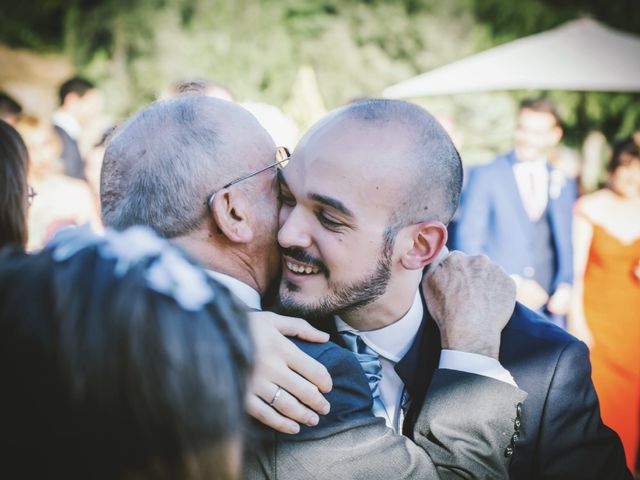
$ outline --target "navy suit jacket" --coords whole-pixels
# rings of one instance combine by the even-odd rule
[[[490,163],[470,170],[467,184],[462,194],[452,247],[471,255],[485,254],[509,273],[531,278],[531,268],[533,264],[533,226],[524,208],[513,171],[513,165],[517,160],[513,151]],[[556,265],[552,291],[556,289],[559,283],[573,283],[572,252],[572,210],[576,195],[576,181],[567,178],[558,170],[549,165],[550,192],[547,211],[556,255]]]
[[[601,422],[598,400],[591,379],[591,369],[587,346],[569,334],[520,304],[516,304],[516,308],[502,334],[499,358],[501,363],[512,375],[518,386],[529,394],[524,405],[515,449],[510,466],[510,479],[632,479],[626,467],[624,453],[618,436]],[[410,350],[396,366],[396,371],[403,380],[412,400],[403,428],[403,433],[409,437],[427,392],[433,373],[438,366],[441,349],[439,330],[424,305],[425,313],[421,327]]]
[[[83,180],[86,180],[85,171],[85,163],[80,153],[77,142],[63,129],[55,124],[54,128],[62,143],[63,147],[61,158],[64,164],[64,174],[76,178]]]

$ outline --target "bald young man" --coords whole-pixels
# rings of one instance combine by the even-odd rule
[[[514,433],[503,455],[511,457],[510,478],[525,479],[567,478],[596,479],[630,478],[618,437],[601,422],[597,397],[590,378],[590,365],[586,345],[519,304],[493,349],[480,349],[471,354],[457,351],[460,338],[466,340],[465,350],[474,342],[462,332],[450,332],[439,319],[438,295],[421,296],[420,285],[423,269],[433,262],[444,247],[447,237],[446,225],[456,210],[463,176],[460,159],[448,135],[431,115],[414,104],[388,100],[373,100],[339,109],[313,127],[299,143],[287,168],[280,172],[281,198],[279,241],[284,262],[279,298],[287,313],[313,319],[338,343],[352,346],[355,336],[368,348],[367,364],[374,358],[380,363],[381,380],[372,394],[381,406],[373,410],[391,428],[411,437],[422,405],[429,401],[427,392],[438,366],[487,374],[508,381],[511,373],[516,384],[529,393],[526,405],[518,410]],[[457,297],[457,308],[465,312],[468,324],[487,322],[483,312],[466,304],[466,298]],[[468,407],[480,415],[483,407],[471,400]],[[464,329],[480,343],[482,337],[468,328]]]
[[[511,438],[517,405],[527,394],[505,382],[457,370],[441,370],[434,375],[428,400],[420,410],[413,434],[416,443],[386,427],[385,422],[372,414],[372,397],[366,377],[354,355],[331,342],[305,324],[264,314],[252,317],[257,360],[256,377],[248,404],[250,413],[270,424],[276,411],[285,412],[305,425],[297,435],[269,432],[262,447],[248,459],[247,478],[499,478],[505,475],[507,463],[503,453]],[[129,119],[116,132],[107,145],[101,178],[101,200],[105,225],[121,230],[135,224],[145,224],[187,251],[252,310],[261,310],[261,297],[278,276],[280,259],[276,241],[278,222],[278,186],[275,175],[276,150],[272,140],[251,114],[231,103],[206,97],[189,96],[150,105]],[[513,307],[515,289],[509,278],[484,260],[453,256],[431,276],[431,290],[446,289],[455,276],[457,293],[492,314],[481,330],[499,332],[480,342],[468,342],[461,333],[467,329],[480,331],[449,298],[438,301],[445,330],[460,349],[469,351],[498,348],[499,333]],[[314,409],[324,410],[307,387],[298,389],[302,376],[313,377],[313,368],[306,365],[320,362],[332,377],[333,387],[322,401],[331,408],[315,418],[299,407],[296,398]],[[469,398],[487,407],[479,415],[469,409]],[[278,331],[318,341],[314,343],[285,339]],[[492,306],[483,303],[486,291],[496,300]],[[287,423],[274,425],[293,434],[297,429],[287,430]],[[486,288],[495,281],[504,288]]]

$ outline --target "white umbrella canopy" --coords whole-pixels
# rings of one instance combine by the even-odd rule
[[[524,89],[564,90],[622,92],[640,92],[640,36],[618,31],[590,19],[579,19],[564,24],[552,30],[522,38],[471,56],[394,85],[384,90],[383,95],[390,98],[404,98],[484,91]]]

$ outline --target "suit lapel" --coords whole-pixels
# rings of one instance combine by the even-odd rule
[[[339,345],[343,345],[339,340],[339,339],[334,316],[330,315],[319,319],[309,320],[312,326],[330,335],[330,340]]]
[[[402,427],[403,435],[413,439],[413,427],[419,413],[429,385],[435,371],[438,367],[441,349],[439,330],[429,313],[421,291],[421,297],[423,305],[423,320],[410,349],[400,361],[396,364],[395,369],[402,380],[410,396],[411,402]]]
[[[559,210],[556,206],[559,199],[562,193],[562,189],[561,188],[557,195],[552,195],[551,188],[555,188],[552,184],[552,177],[554,169],[551,165],[547,165],[548,177],[548,185],[547,208],[546,215],[547,213],[550,223],[550,227],[552,231],[552,235],[555,241],[556,225],[561,223],[562,220],[556,218],[556,215]]]

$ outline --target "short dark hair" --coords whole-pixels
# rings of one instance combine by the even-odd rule
[[[615,144],[612,153],[611,159],[607,166],[607,171],[612,174],[619,167],[627,164],[631,161],[640,161],[640,147],[633,137],[630,137]]]
[[[235,100],[235,97],[227,87],[215,81],[206,79],[187,79],[174,82],[169,88],[168,93],[169,97],[176,97],[184,95],[206,95],[212,92],[219,94],[214,96],[228,97],[230,99]]]
[[[10,248],[0,253],[0,375],[4,384],[0,402],[0,441],[4,472],[18,473],[15,478],[119,479],[123,478],[166,479],[234,478],[229,446],[241,444],[245,419],[244,400],[247,379],[253,362],[246,313],[223,287],[166,242],[161,243],[174,256],[192,264],[180,267],[201,275],[201,287],[211,288],[208,300],[189,308],[177,297],[153,287],[149,279],[163,255],[156,252],[135,260],[105,254],[104,247],[113,248],[106,238],[87,245],[81,229],[63,232],[68,239],[52,244],[39,254],[27,255]]]
[[[59,89],[59,99],[60,105],[64,104],[65,99],[68,94],[73,93],[77,94],[80,97],[84,96],[88,91],[95,89],[95,85],[87,79],[80,77],[73,77],[62,84]]]
[[[402,227],[427,220],[432,219],[448,224],[456,211],[459,201],[462,184],[463,175],[461,158],[450,137],[436,119],[424,109],[412,103],[397,100],[381,99],[372,99],[346,106],[343,111],[348,117],[360,121],[380,125],[390,122],[400,122],[404,125],[412,143],[412,154],[405,164],[407,171],[407,186],[403,193],[404,199],[399,202],[404,207],[396,209],[396,213],[391,216],[385,237],[390,238]]]
[[[17,116],[22,112],[22,108],[20,104],[6,93],[0,90],[0,119],[10,116]]]
[[[27,241],[27,226],[26,222],[27,210],[27,176],[29,159],[26,147],[18,132],[9,124],[0,119],[0,247],[9,244],[25,245]]]
[[[536,98],[529,98],[521,101],[519,109],[521,111],[526,109],[541,113],[546,113],[551,114],[554,118],[557,125],[561,125],[561,120],[555,104],[545,97],[538,97]]]

